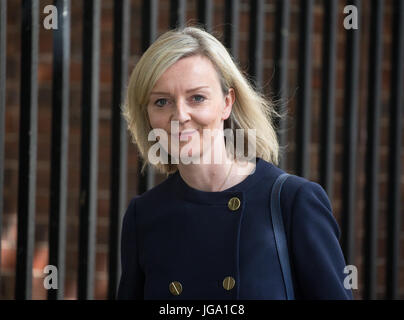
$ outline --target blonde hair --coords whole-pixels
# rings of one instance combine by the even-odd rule
[[[224,129],[256,129],[256,156],[274,164],[278,165],[279,144],[273,123],[274,117],[279,117],[272,102],[250,84],[247,76],[242,73],[224,46],[213,36],[199,27],[188,26],[168,31],[160,36],[146,51],[139,60],[131,74],[127,90],[126,100],[123,106],[123,115],[127,122],[132,138],[132,142],[136,144],[141,155],[144,160],[141,172],[143,173],[148,163],[148,149],[156,142],[148,141],[148,134],[152,129],[149,122],[147,108],[150,92],[161,75],[172,65],[182,58],[197,55],[205,56],[211,61],[217,70],[223,92],[228,93],[229,88],[233,88],[235,92],[235,100],[230,117],[224,121]],[[169,174],[177,171],[177,165],[170,163],[153,165],[162,173]],[[244,151],[248,146],[247,136],[244,140]]]

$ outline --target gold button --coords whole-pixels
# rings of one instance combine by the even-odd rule
[[[237,210],[239,208],[241,203],[239,198],[235,197],[234,197],[230,199],[228,203],[228,208],[233,211]]]
[[[174,281],[170,283],[169,288],[170,292],[174,295],[180,295],[182,291],[182,287],[181,283],[177,281]]]
[[[229,290],[233,289],[233,288],[235,285],[235,279],[233,277],[229,276],[227,276],[223,281],[223,286],[225,290]]]

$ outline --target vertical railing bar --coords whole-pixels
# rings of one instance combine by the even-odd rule
[[[212,15],[213,11],[213,4],[212,0],[198,0],[197,5],[197,10],[198,22],[202,24],[204,27],[206,31],[210,32],[212,31],[213,17]]]
[[[49,264],[57,267],[58,273],[58,286],[57,290],[48,290],[48,299],[63,299],[64,295],[65,260],[66,238],[66,217],[68,176],[67,178],[69,122],[69,79],[70,57],[70,0],[55,0],[54,4],[58,10],[58,27],[54,32],[53,63],[53,87],[52,92],[53,96],[52,125],[51,160],[50,210],[49,219]]]
[[[98,145],[99,83],[100,21],[100,10],[101,5],[100,0],[86,0],[83,4],[83,63],[82,108],[81,167],[80,212],[79,255],[78,290],[78,299],[93,299],[94,289],[95,258],[96,242],[96,226],[97,186],[98,154]]]
[[[32,268],[34,248],[35,210],[36,167],[37,159],[37,112],[38,104],[37,100],[38,94],[37,80],[38,60],[39,13],[39,0],[22,0],[22,7],[21,42],[21,82],[20,99],[21,103],[20,122],[19,164],[18,197],[18,228],[17,251],[16,279],[15,292],[16,299],[31,299],[32,293]]]
[[[368,81],[368,92],[367,131],[368,135],[367,139],[366,156],[365,213],[364,258],[364,291],[363,296],[365,300],[376,299],[377,291],[377,259],[378,221],[379,191],[378,184],[379,162],[379,145],[380,137],[379,130],[380,126],[381,104],[381,77],[382,55],[383,12],[383,0],[372,0],[371,7],[369,54],[369,61],[368,68],[369,72]]]
[[[324,12],[323,25],[324,23],[323,44],[323,73],[322,80],[323,86],[321,100],[321,109],[320,113],[321,121],[320,150],[320,183],[330,197],[333,192],[332,188],[333,184],[334,160],[335,126],[335,107],[336,55],[337,18],[338,0],[324,0],[323,4]]]
[[[274,94],[280,102],[279,109],[277,110],[280,114],[284,114],[287,110],[288,78],[288,66],[289,44],[289,32],[290,10],[290,0],[276,0],[276,22],[274,52]],[[287,141],[287,119],[282,117],[281,119],[277,119],[276,124],[278,140],[282,149],[286,147]],[[281,152],[279,166],[281,168],[286,169],[287,153],[285,152]]]
[[[109,266],[108,299],[116,299],[118,283],[121,271],[120,266],[120,228],[126,204],[127,172],[127,141],[126,126],[123,119],[121,106],[124,100],[127,75],[129,52],[130,18],[130,0],[118,0],[114,2],[114,24],[113,89],[112,122],[111,170],[110,222],[109,239]]]
[[[390,106],[389,145],[388,177],[387,222],[387,243],[386,248],[387,252],[386,271],[386,299],[399,299],[399,279],[401,218],[400,216],[402,200],[400,197],[401,176],[401,164],[402,141],[401,137],[403,125],[403,115],[404,95],[403,93],[404,81],[404,2],[400,0],[395,0],[393,10],[393,35],[392,44],[391,77],[391,97]]]
[[[142,21],[143,30],[142,37],[142,52],[145,52],[148,48],[154,41],[157,37],[157,30],[158,8],[158,0],[149,0],[151,1],[143,0],[143,13],[142,17],[144,18]]]
[[[263,34],[264,30],[264,14],[265,16],[264,7],[264,0],[251,0],[250,3],[250,31],[249,38],[250,36],[249,53],[249,72],[250,76],[254,79],[255,83],[254,84],[258,90],[263,91],[262,85],[263,65],[263,52],[264,38]]]
[[[143,15],[142,23],[142,27],[144,31],[142,34],[142,52],[145,52],[147,49],[154,41],[157,37],[157,30],[158,8],[158,0],[144,0],[142,6]],[[138,175],[139,179],[138,188],[138,194],[141,194],[146,191],[151,189],[155,183],[155,171],[153,167],[149,164],[145,175],[141,175],[140,171],[143,164],[143,160],[139,158]]]
[[[7,0],[0,0],[0,253],[1,253],[1,249],[3,208],[3,201],[4,167],[4,161],[5,159],[4,154],[5,132],[5,111],[6,77],[6,42]],[[1,267],[1,254],[0,255],[0,269]]]
[[[311,96],[312,90],[311,86],[312,70],[312,58],[311,54],[312,50],[312,41],[313,9],[313,0],[303,0],[301,8],[300,17],[299,50],[300,51],[299,58],[298,85],[297,112],[297,117],[296,152],[296,157],[297,161],[296,170],[296,174],[309,179],[310,161],[311,129]]]
[[[224,28],[224,44],[229,50],[235,61],[239,60],[238,59],[239,41],[239,16],[240,0],[225,0],[225,15],[224,19],[225,23]]]
[[[346,260],[348,264],[354,264],[355,230],[355,219],[356,215],[355,204],[357,203],[356,194],[356,164],[358,111],[359,99],[358,95],[359,89],[358,83],[359,77],[359,51],[360,29],[350,29],[346,31],[347,39],[346,49],[345,84],[344,137],[343,144],[344,148],[343,161],[342,201],[342,247]],[[360,20],[361,4],[360,0],[348,0],[346,5],[354,5],[358,10],[358,17]]]
[[[182,27],[185,25],[186,10],[186,1],[184,0],[170,0],[170,27],[171,29],[175,28]]]

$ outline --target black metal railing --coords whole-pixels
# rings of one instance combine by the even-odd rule
[[[403,203],[400,194],[402,183],[401,175],[402,165],[401,157],[402,147],[402,143],[401,136],[403,128],[403,94],[404,76],[403,72],[404,62],[404,2],[395,0],[393,10],[393,37],[392,41],[395,45],[392,51],[391,68],[391,91],[389,109],[389,117],[390,121],[389,132],[389,146],[388,175],[388,187],[387,212],[388,216],[387,223],[387,247],[386,278],[386,297],[389,299],[396,299],[399,295],[399,273],[400,251],[399,249],[400,239],[401,212]]]
[[[18,168],[18,231],[16,277],[16,286],[15,295],[17,299],[30,299],[32,288],[32,268],[34,245],[35,211],[36,177],[37,153],[37,118],[38,106],[37,102],[38,92],[37,74],[38,64],[39,16],[39,0],[22,1],[21,56],[20,116],[19,170]]]
[[[49,216],[49,264],[58,267],[58,272],[60,279],[64,279],[65,275],[66,222],[68,183],[68,156],[69,118],[70,60],[70,14],[63,13],[70,13],[71,7],[70,0],[59,0],[54,2],[58,10],[58,21],[60,28],[54,31],[53,64],[52,115],[51,167],[50,207]],[[62,299],[64,296],[64,281],[59,281],[58,286],[58,290],[48,290],[48,299]]]
[[[2,0],[0,3],[0,254],[1,252],[1,247],[2,231],[3,207],[4,203],[3,198],[4,171],[4,155],[5,133],[5,101],[6,85],[5,87],[6,79],[6,30],[7,22],[6,18],[7,6],[7,2]],[[1,259],[1,253],[0,256],[0,267],[2,262]]]

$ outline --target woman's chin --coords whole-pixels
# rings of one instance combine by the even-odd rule
[[[180,150],[180,154],[181,162],[185,163],[189,163],[191,161],[194,163],[201,163],[200,154],[199,150],[193,149],[187,149],[181,148]]]

